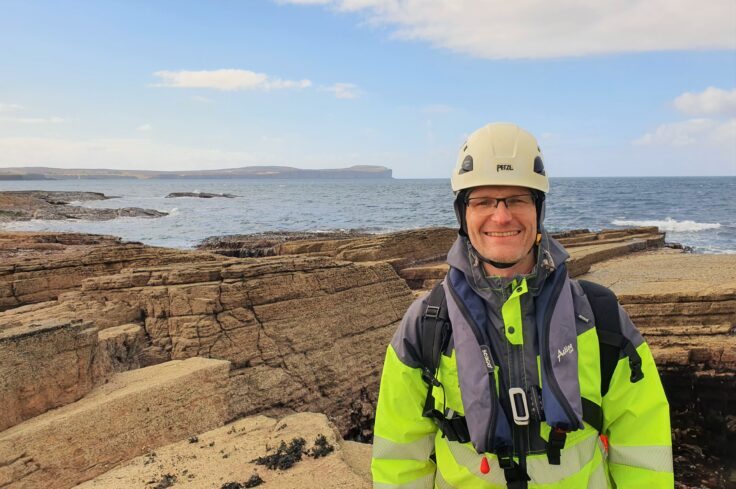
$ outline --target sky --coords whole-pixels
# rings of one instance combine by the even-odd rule
[[[23,166],[168,170],[214,169],[258,165],[283,165],[304,168],[340,168],[356,165],[384,165],[398,178],[449,178],[463,140],[478,127],[493,121],[515,122],[535,134],[542,149],[548,174],[554,177],[605,176],[736,176],[736,3],[732,0],[612,0],[604,2],[521,0],[389,0],[66,1],[0,0],[0,168]]]

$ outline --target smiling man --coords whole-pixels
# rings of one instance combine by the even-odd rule
[[[589,488],[673,488],[669,408],[650,350],[610,290],[593,283],[571,280],[566,270],[567,251],[543,230],[545,200],[549,187],[541,152],[533,135],[512,124],[489,124],[474,132],[462,146],[451,180],[460,234],[448,255],[449,272],[443,282],[409,308],[386,353],[375,422],[372,469],[375,488]]]

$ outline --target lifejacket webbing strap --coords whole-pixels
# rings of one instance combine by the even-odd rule
[[[552,465],[560,465],[561,450],[565,447],[567,431],[557,428],[553,428],[550,432],[547,447],[547,453],[548,463]]]

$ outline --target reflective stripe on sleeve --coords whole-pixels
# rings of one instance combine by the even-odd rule
[[[427,461],[434,450],[434,444],[435,434],[433,433],[410,443],[397,443],[386,439],[376,435],[374,437],[372,452],[373,459],[401,460],[412,460]]]
[[[399,484],[390,484],[375,482],[373,482],[373,489],[433,489],[435,479],[434,472],[416,480]]]
[[[658,472],[673,472],[673,467],[672,450],[671,446],[658,445],[646,446],[631,446],[609,445],[609,463],[629,466],[646,469]]]
[[[435,484],[437,488],[438,489],[455,489],[454,486],[450,485],[444,478],[441,473],[438,466],[436,473],[435,480]]]

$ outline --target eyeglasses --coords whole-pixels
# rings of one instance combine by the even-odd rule
[[[516,213],[522,213],[530,210],[534,208],[534,197],[530,194],[523,194],[510,196],[504,198],[484,197],[475,197],[466,199],[466,205],[472,212],[480,215],[487,216],[495,213],[500,203],[503,202],[509,212]]]

